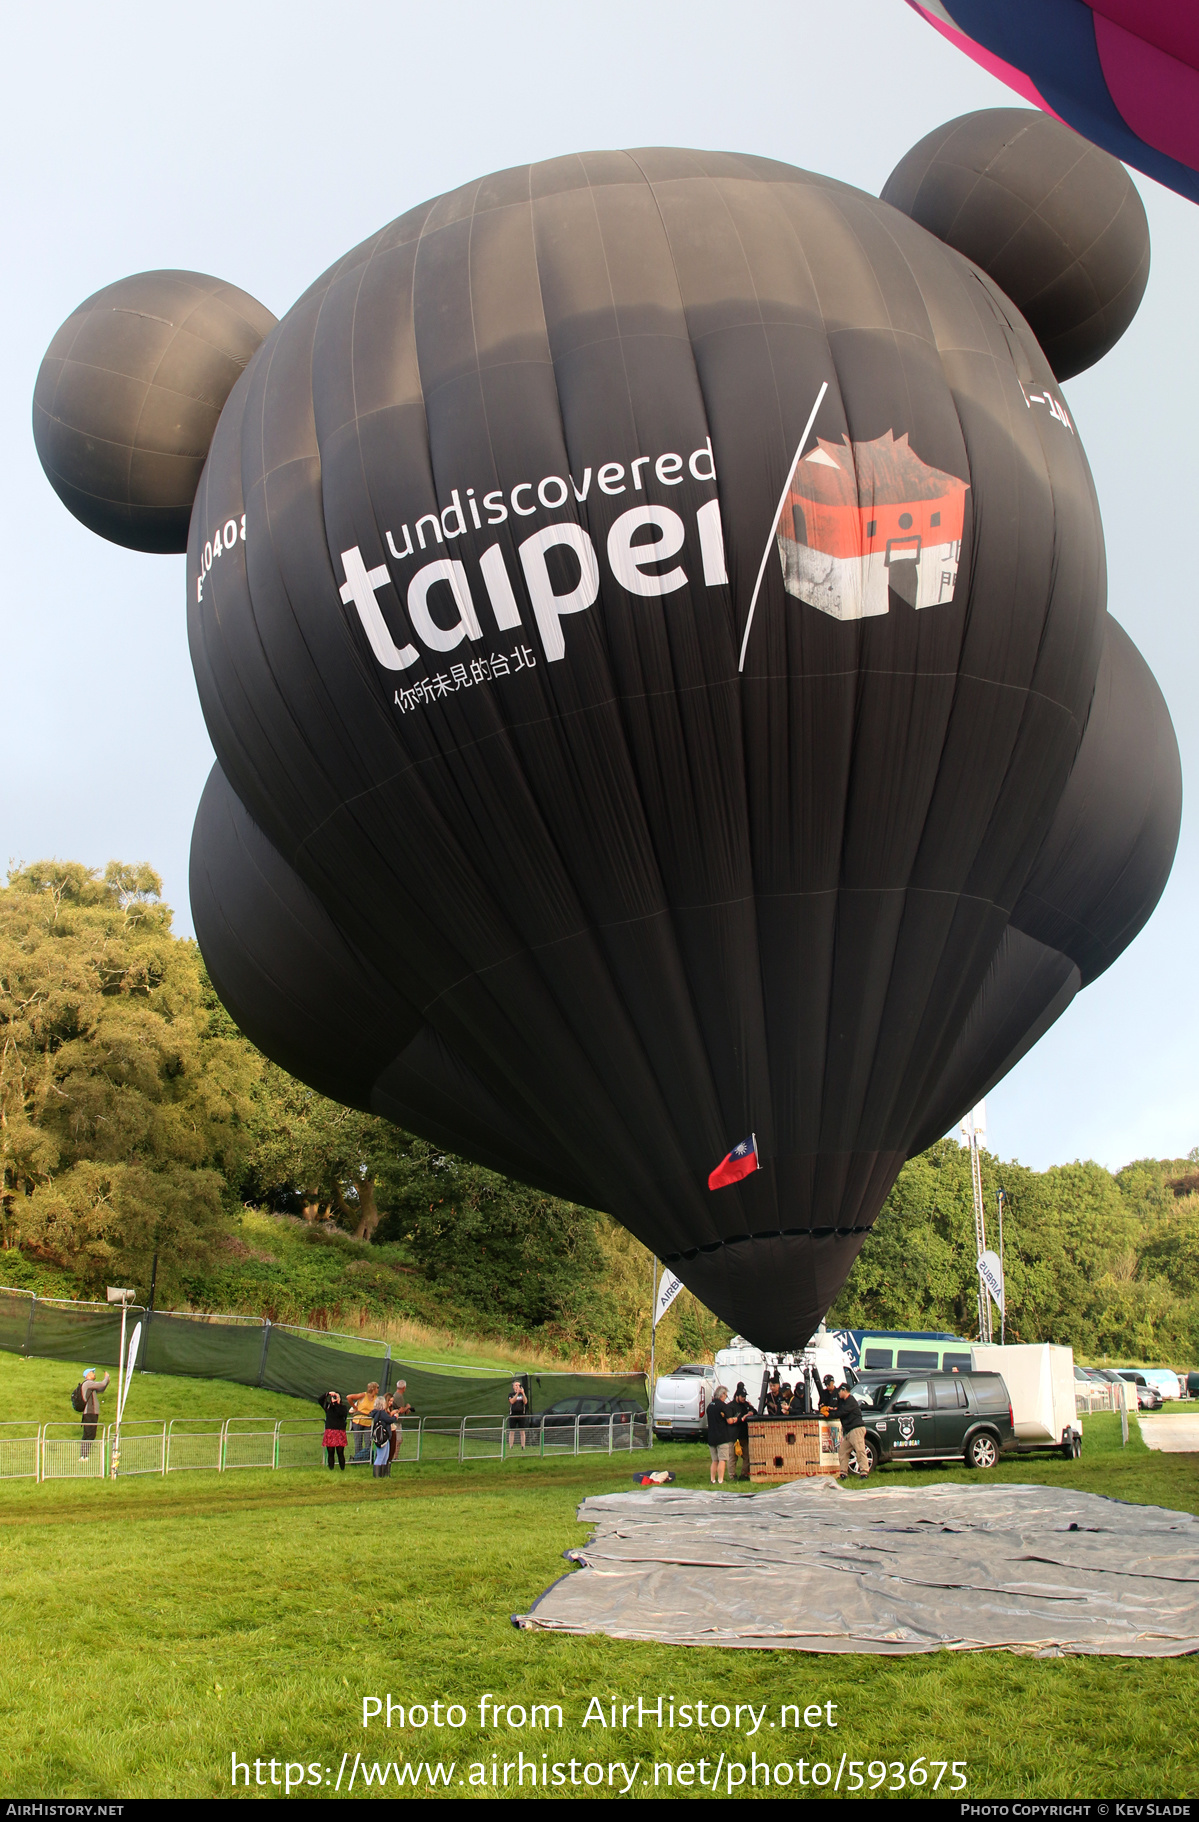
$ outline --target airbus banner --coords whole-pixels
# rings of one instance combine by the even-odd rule
[[[1003,1273],[1000,1259],[994,1251],[989,1249],[978,1257],[978,1273],[991,1297],[1001,1314],[1005,1314]]]

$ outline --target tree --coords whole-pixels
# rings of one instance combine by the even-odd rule
[[[1191,1351],[1199,1337],[1199,1197],[1176,1200],[1169,1185],[1189,1161],[1140,1160],[1114,1176],[1095,1162],[1066,1164],[1040,1173],[984,1153],[981,1162],[989,1241],[997,1240],[996,1201],[1000,1186],[1005,1192],[1006,1333],[1010,1341],[1066,1343],[1082,1354],[1128,1359]],[[828,1319],[829,1326],[943,1329],[968,1337],[977,1334],[975,1239],[968,1153],[951,1140],[942,1140],[904,1167]]]
[[[403,1235],[430,1281],[451,1287],[454,1296],[524,1328],[548,1326],[573,1330],[588,1304],[605,1301],[605,1263],[595,1213],[519,1183],[415,1140],[410,1142],[401,1211],[393,1215],[388,1232]]]
[[[286,1211],[299,1210],[306,1220],[331,1219],[360,1239],[371,1240],[386,1212],[406,1193],[414,1141],[386,1119],[332,1102],[271,1063],[265,1062],[256,1092],[253,1147],[242,1188],[245,1199]]]
[[[153,1255],[159,1252],[164,1289],[176,1281],[179,1267],[206,1256],[220,1232],[221,1198],[227,1172],[240,1170],[249,1140],[252,1090],[262,1062],[243,1037],[209,1033],[196,946],[173,937],[159,878],[149,867],[110,863],[103,876],[76,863],[42,862],[12,872],[0,897],[0,1197],[4,1241],[71,1270],[93,1291],[115,1274],[146,1292]]]

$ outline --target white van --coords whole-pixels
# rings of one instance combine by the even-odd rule
[[[721,1382],[715,1366],[699,1363],[681,1366],[674,1373],[658,1378],[653,1391],[653,1422],[655,1439],[667,1440],[677,1437],[691,1440],[707,1438],[707,1405],[713,1391]]]

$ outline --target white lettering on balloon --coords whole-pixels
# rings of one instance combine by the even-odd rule
[[[727,588],[729,582],[718,496],[687,512],[661,503],[627,504],[607,529],[599,552],[591,533],[572,516],[554,517],[507,548],[494,541],[477,558],[439,554],[420,564],[404,583],[384,561],[369,567],[357,544],[342,552],[341,601],[354,609],[377,663],[388,671],[407,670],[428,653],[442,654],[485,639],[484,616],[502,633],[521,627],[529,617],[536,627],[547,663],[561,662],[566,656],[568,618],[586,613],[600,596],[602,556],[615,583],[634,599],[661,600],[701,579],[705,588]],[[672,488],[683,484],[686,472],[699,482],[716,482],[710,439],[687,457],[674,452],[584,467],[581,479],[569,472],[477,495],[473,487],[451,490],[450,504],[383,534],[388,556],[397,565],[423,550],[454,545],[471,524],[476,531],[543,513],[571,515],[595,482],[601,495],[644,494],[646,481]],[[395,693],[395,704],[403,712],[531,667],[536,661],[527,645],[453,666]],[[413,639],[392,633],[405,612]]]
[[[203,584],[215,561],[238,542],[245,542],[245,512],[237,518],[230,517],[216,527],[212,536],[205,544],[200,560],[197,577],[197,604],[203,600]]]

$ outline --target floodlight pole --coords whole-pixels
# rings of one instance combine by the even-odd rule
[[[125,1341],[128,1304],[135,1292],[108,1286],[106,1293],[109,1303],[119,1302],[121,1307],[121,1321],[118,1366],[118,1384],[117,1417],[110,1471],[110,1478],[117,1479],[120,1455],[120,1430],[123,1407],[123,1385],[125,1373]]]
[[[115,1481],[117,1477],[120,1455],[120,1424],[124,1370],[125,1341],[127,1314],[127,1301],[122,1297],[121,1302],[121,1320],[118,1371],[117,1423],[111,1465],[111,1476]]]

